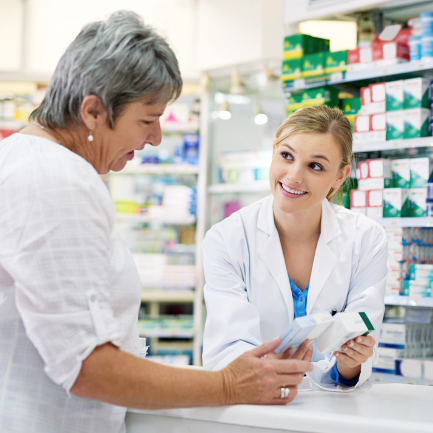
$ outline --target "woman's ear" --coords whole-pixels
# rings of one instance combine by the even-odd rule
[[[351,170],[351,166],[349,165],[345,165],[340,171],[336,180],[332,186],[332,188],[337,189],[343,184],[346,179],[350,174]]]
[[[89,123],[91,126],[89,129],[94,129],[97,123],[101,124],[106,121],[107,114],[105,109],[100,98],[95,95],[87,95],[83,100],[81,106],[81,117],[86,127],[89,127]]]

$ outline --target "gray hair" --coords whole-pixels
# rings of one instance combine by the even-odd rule
[[[178,98],[182,88],[182,81],[176,57],[166,41],[150,27],[144,24],[140,16],[130,11],[119,11],[112,14],[107,21],[93,22],[86,25],[66,50],[55,70],[45,97],[41,105],[31,113],[30,120],[37,121],[50,128],[65,128],[71,124],[83,124],[80,113],[82,100],[89,95],[97,95],[107,112],[109,126],[113,128],[115,120],[129,103],[145,100],[150,104],[168,103]]]

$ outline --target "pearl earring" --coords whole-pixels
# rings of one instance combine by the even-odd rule
[[[92,134],[92,130],[90,130],[88,138],[88,141],[91,142],[95,139],[94,138]]]

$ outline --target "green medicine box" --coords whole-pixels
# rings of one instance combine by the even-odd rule
[[[409,191],[410,206],[410,210],[409,217],[425,217],[426,215],[427,188],[410,188]]]
[[[327,52],[325,58],[325,73],[332,73],[346,71],[347,69],[347,50],[345,51]]]
[[[338,92],[336,89],[321,87],[318,88],[307,90],[302,93],[303,97],[303,106],[326,105],[332,107],[336,107],[338,104]]]
[[[321,52],[319,53],[305,55],[302,60],[303,60],[302,71],[302,76],[307,78],[309,77],[320,76],[325,73],[325,68],[326,52]]]
[[[303,95],[302,93],[298,93],[296,94],[291,94],[291,95],[288,100],[287,113],[288,116],[303,106]]]
[[[393,111],[398,111],[404,109],[404,82],[405,81],[401,80],[394,81],[385,83],[386,95],[386,112]]]
[[[291,60],[287,60],[283,61],[282,66],[282,71],[281,80],[285,81],[289,81],[297,79],[302,77],[302,63],[303,65],[302,59],[293,59]]]
[[[383,190],[383,199],[384,203],[383,212],[383,218],[405,217],[409,217],[410,213],[410,207],[409,190],[401,188],[389,188]]]
[[[361,107],[361,98],[359,97],[353,97],[355,98],[350,98],[342,99],[342,110],[344,114],[349,115],[355,115],[360,113]]]
[[[403,110],[404,118],[404,139],[423,137],[429,136],[430,110],[423,108],[417,108],[413,109],[407,109]]]
[[[296,34],[285,37],[284,42],[283,60],[288,60],[300,58],[305,55],[314,53],[322,51],[329,51],[329,40],[315,37],[309,35],[301,34]]]
[[[421,108],[430,108],[430,80],[426,78],[415,78],[411,79],[404,80],[404,109]]]

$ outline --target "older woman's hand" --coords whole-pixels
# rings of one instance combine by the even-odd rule
[[[227,400],[227,404],[278,404],[283,405],[293,400],[297,393],[297,387],[302,381],[305,372],[312,371],[313,367],[310,362],[311,356],[309,342],[304,343],[298,350],[298,360],[294,355],[292,359],[280,359],[276,356],[264,356],[275,354],[275,350],[281,342],[280,337],[243,354],[222,370],[224,382],[224,390]],[[288,397],[284,399],[280,398],[280,391],[283,386],[290,389]]]
[[[340,374],[343,378],[349,380],[355,377],[360,373],[361,365],[367,361],[374,353],[373,349],[375,344],[375,339],[371,336],[360,336],[353,340],[350,340],[343,345],[341,351],[333,353],[337,359],[337,367]]]

